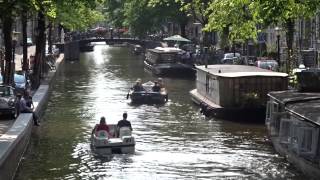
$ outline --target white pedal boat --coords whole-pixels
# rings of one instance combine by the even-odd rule
[[[109,137],[109,135],[107,131],[101,130],[92,134],[91,139],[91,146],[92,148],[95,153],[100,155],[116,153],[131,154],[135,153],[135,140],[131,133],[131,131],[128,127],[124,127],[120,128],[119,132],[119,136],[117,137],[116,129],[117,125],[108,125],[109,127],[110,133],[113,137]]]

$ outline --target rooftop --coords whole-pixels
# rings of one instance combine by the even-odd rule
[[[320,93],[305,93],[299,92],[295,90],[290,90],[292,91],[285,91],[271,92],[270,91],[269,96],[275,99],[281,103],[286,105],[286,109],[291,112],[299,116],[304,119],[312,122],[320,126]]]
[[[157,47],[154,49],[147,49],[150,51],[157,53],[175,53],[183,51],[184,50],[178,49],[180,48],[168,47]]]
[[[287,77],[288,75],[289,74],[276,72],[260,68],[254,66],[240,65],[208,65],[206,69],[205,66],[201,65],[203,66],[196,66],[196,68],[205,72],[207,72],[214,75],[224,77],[233,77],[252,76],[268,76]]]

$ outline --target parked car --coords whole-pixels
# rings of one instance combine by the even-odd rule
[[[20,74],[16,74],[18,73],[14,74],[14,86],[16,94],[18,92],[22,94],[27,90],[29,89],[30,85],[26,75],[24,73]]]
[[[30,84],[28,79],[27,78],[26,74],[23,72],[18,72],[14,74],[14,85],[13,83],[14,92],[17,93],[23,94],[24,92],[30,88]],[[3,82],[3,79],[1,75],[0,76],[0,84],[4,83]]]
[[[3,115],[11,115],[12,118],[15,118],[17,114],[16,106],[16,98],[14,92],[14,88],[10,86],[2,85],[0,85],[0,114]]]
[[[266,69],[274,71],[278,71],[279,70],[279,66],[277,61],[276,60],[272,60],[271,59],[267,60],[259,60],[255,62],[255,66],[260,67],[258,68]]]
[[[225,53],[223,59],[221,59],[221,63],[224,64],[238,64],[240,63],[241,55],[238,53]]]

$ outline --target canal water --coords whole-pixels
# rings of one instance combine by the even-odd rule
[[[70,62],[64,62],[52,91],[50,100],[41,122],[41,126],[32,134],[32,139],[16,175],[15,180],[36,179],[134,179],[138,180],[149,179],[271,179],[306,179],[301,174],[274,151],[266,136],[266,130],[263,124],[249,124],[226,121],[203,117],[199,112],[199,108],[192,103],[188,92],[195,87],[195,82],[191,79],[163,78],[169,93],[169,102],[162,106],[142,105],[133,107],[126,98],[129,89],[138,77],[144,81],[155,80],[154,76],[143,68],[143,57],[133,55],[127,47],[112,47],[100,44],[95,46],[95,52],[82,54],[80,61]],[[128,111],[128,118],[131,122],[134,130],[133,134],[136,139],[136,152],[132,155],[118,154],[108,157],[97,157],[91,152],[89,139],[93,128],[101,116],[105,116],[108,123],[115,123],[120,120],[124,111]]]

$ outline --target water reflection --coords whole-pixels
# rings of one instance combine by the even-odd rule
[[[190,100],[188,92],[195,86],[193,80],[185,79],[163,78],[169,93],[169,102],[161,106],[144,105],[132,106],[126,98],[127,92],[138,77],[146,81],[155,79],[152,75],[144,70],[142,56],[134,56],[125,48],[104,46],[100,45],[95,47],[95,51],[87,54],[82,54],[80,61],[64,63],[62,71],[59,75],[46,110],[40,130],[32,139],[25,158],[22,162],[16,179],[149,179],[289,179],[299,179],[304,178],[282,158],[276,154],[270,144],[265,141],[266,132],[263,125],[239,123],[205,118],[199,114],[199,109]],[[121,119],[123,111],[128,111],[128,118],[131,122],[134,129],[133,133],[136,141],[136,151],[134,155],[116,154],[106,158],[94,156],[90,148],[90,141],[91,131],[101,116],[105,116],[108,123],[115,123]]]

